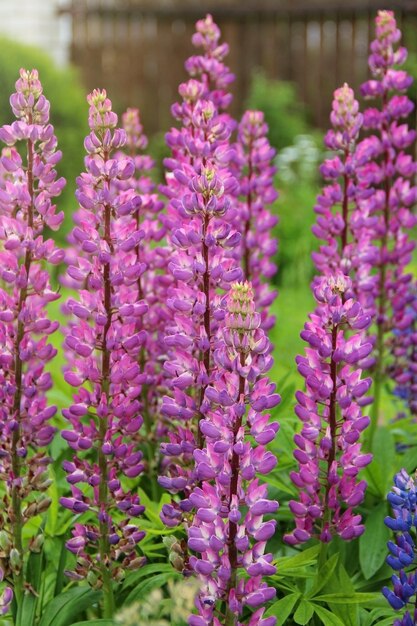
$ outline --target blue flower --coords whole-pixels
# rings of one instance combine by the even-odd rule
[[[386,561],[389,566],[397,572],[391,578],[393,586],[392,590],[387,587],[382,588],[383,594],[393,609],[399,611],[411,602],[415,605],[415,597],[417,593],[417,577],[415,555],[416,546],[414,539],[417,523],[417,498],[416,481],[408,475],[404,468],[394,478],[394,485],[387,498],[392,508],[393,517],[385,517],[385,523],[395,534],[394,541],[390,540],[387,544],[389,551]],[[407,610],[402,620],[396,620],[393,626],[417,626],[417,611],[413,610],[414,619]],[[406,573],[404,569],[414,566],[414,571]]]

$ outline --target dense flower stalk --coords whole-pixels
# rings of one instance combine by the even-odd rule
[[[370,325],[370,316],[364,315],[359,302],[343,297],[353,289],[350,279],[339,272],[335,276],[323,277],[315,282],[314,293],[318,306],[300,336],[309,344],[304,356],[297,356],[298,371],[305,379],[306,389],[296,393],[298,403],[295,410],[303,425],[302,431],[293,438],[297,446],[294,456],[299,465],[299,471],[291,473],[291,480],[300,491],[300,500],[290,502],[290,509],[295,517],[296,529],[285,537],[286,542],[293,544],[302,543],[315,536],[326,544],[336,534],[346,541],[358,536],[364,531],[360,515],[355,514],[353,508],[363,501],[366,484],[364,480],[357,480],[358,472],[371,461],[371,454],[361,454],[360,434],[369,424],[370,419],[362,414],[361,405],[367,402],[364,396],[370,387],[371,379],[362,378],[358,363],[369,355],[373,345],[365,340],[362,330]]]
[[[172,280],[166,270],[169,257],[169,248],[159,245],[166,233],[160,218],[164,204],[158,195],[150,174],[155,164],[153,159],[144,153],[148,143],[141,123],[138,109],[128,109],[121,117],[127,140],[123,151],[133,159],[135,170],[133,176],[129,179],[120,182],[120,189],[129,195],[134,188],[140,199],[130,216],[133,223],[133,228],[138,234],[134,250],[138,267],[137,292],[139,300],[144,299],[148,306],[147,311],[137,319],[137,332],[146,333],[146,339],[142,345],[139,356],[141,371],[145,377],[141,386],[140,409],[144,422],[146,433],[146,446],[149,450],[147,467],[148,475],[152,477],[154,470],[154,438],[160,424],[160,409],[163,386],[162,360],[165,353],[164,341],[165,325],[169,317],[165,301],[167,289]]]
[[[391,505],[394,516],[385,518],[385,523],[395,534],[395,540],[387,543],[390,554],[386,558],[387,563],[396,573],[392,576],[393,590],[384,587],[382,592],[392,607],[397,611],[401,610],[410,605],[410,610],[406,610],[402,619],[396,619],[393,626],[415,626],[417,622],[417,571],[415,534],[417,527],[417,499],[416,480],[408,475],[403,468],[394,478],[394,485],[387,498]]]
[[[271,353],[272,347],[261,327],[261,316],[255,312],[254,293],[250,283],[233,283],[226,299],[226,310],[222,334],[215,351],[215,360],[218,366],[217,374],[207,389],[205,418],[199,424],[206,441],[205,448],[194,451],[198,483],[183,506],[195,510],[195,516],[188,530],[188,548],[199,556],[189,556],[189,566],[201,579],[202,586],[196,601],[198,615],[192,615],[188,621],[191,626],[241,625],[244,606],[256,609],[249,620],[250,625],[273,626],[276,618],[263,618],[263,604],[274,597],[275,590],[262,581],[263,576],[275,573],[271,554],[265,554],[266,542],[275,534],[275,520],[264,521],[264,515],[276,512],[279,503],[268,500],[266,484],[260,482],[256,474],[268,474],[276,465],[276,457],[266,449],[266,444],[273,440],[278,430],[278,423],[269,421],[270,415],[262,412],[276,406],[280,400],[274,386],[265,375],[272,363]]]
[[[320,168],[322,176],[328,183],[318,197],[315,209],[317,220],[312,230],[315,236],[323,241],[318,251],[311,256],[320,275],[331,275],[338,271],[351,277],[353,293],[359,300],[365,310],[373,314],[372,290],[376,279],[371,275],[377,249],[372,243],[373,227],[375,220],[368,213],[366,204],[370,193],[367,188],[363,189],[358,185],[357,171],[368,159],[368,155],[362,144],[358,144],[359,134],[363,119],[352,89],[346,83],[335,91],[330,118],[333,127],[327,132],[324,143],[326,147],[334,152],[334,156],[326,159]]]
[[[198,80],[202,89],[201,97],[206,100],[210,100],[221,113],[231,104],[232,96],[228,90],[235,78],[223,61],[229,51],[228,43],[220,43],[221,32],[209,13],[205,18],[196,22],[196,31],[192,38],[193,45],[197,48],[201,48],[202,54],[193,55],[186,60],[185,67],[190,77]],[[222,119],[228,119],[224,114]]]
[[[46,393],[52,386],[51,375],[44,368],[57,352],[48,341],[48,336],[57,329],[58,323],[47,318],[46,306],[60,296],[51,287],[45,264],[57,264],[63,260],[63,252],[57,249],[51,239],[45,240],[42,235],[46,227],[56,230],[62,222],[63,212],[57,213],[53,198],[59,195],[65,183],[64,178],[57,178],[55,166],[61,158],[53,128],[49,121],[49,103],[43,94],[37,71],[22,70],[10,103],[17,121],[0,129],[0,140],[7,144],[1,154],[0,205],[0,475],[2,483],[2,514],[0,518],[0,580],[12,580],[17,607],[21,605],[25,575],[25,562],[24,553],[27,548],[23,543],[23,528],[30,519],[46,510],[50,501],[45,493],[50,483],[47,473],[49,461],[47,447],[54,435],[54,429],[48,422],[56,412],[56,407],[47,404]],[[11,588],[7,588],[0,602],[0,612],[7,612],[12,596]],[[29,549],[40,550],[42,536],[31,539]],[[18,146],[24,146],[25,157],[18,150]]]
[[[417,188],[411,183],[416,170],[416,165],[408,151],[417,134],[401,121],[413,111],[413,104],[405,93],[413,81],[405,71],[396,68],[404,63],[407,55],[406,49],[397,45],[401,38],[401,33],[397,26],[392,11],[379,11],[376,21],[376,39],[372,42],[369,62],[372,78],[361,87],[363,97],[382,103],[379,108],[369,107],[364,113],[364,128],[373,133],[362,142],[368,153],[369,161],[357,171],[361,186],[371,188],[373,192],[368,201],[372,215],[377,216],[374,239],[380,251],[375,263],[378,278],[373,296],[377,302],[376,320],[377,326],[376,352],[374,417],[370,431],[370,439],[379,416],[381,387],[386,374],[388,354],[386,348],[387,333],[400,324],[406,310],[411,277],[406,271],[414,246],[407,232],[417,223],[410,209],[417,199]]]
[[[276,169],[272,162],[276,152],[270,145],[267,138],[268,127],[265,122],[263,113],[259,111],[245,111],[238,128],[238,140],[235,146],[236,176],[239,181],[239,200],[235,202],[236,212],[236,228],[242,235],[240,247],[236,251],[242,266],[245,279],[251,282],[254,290],[256,307],[262,318],[262,327],[268,331],[274,324],[275,318],[269,314],[269,309],[277,294],[268,284],[278,269],[273,259],[277,251],[277,240],[273,237],[272,230],[277,223],[277,218],[268,207],[279,197],[274,187],[274,176]]]
[[[323,178],[331,183],[324,187],[322,194],[318,196],[315,211],[317,215],[317,221],[313,228],[313,233],[325,242],[320,246],[320,251],[313,254],[313,260],[318,271],[322,274],[331,274],[338,270],[348,275],[350,264],[348,246],[352,240],[350,218],[351,206],[355,196],[355,185],[354,152],[362,122],[362,116],[359,112],[359,102],[355,99],[353,90],[346,84],[335,91],[330,119],[333,127],[327,133],[324,141],[326,148],[335,152],[335,156],[326,159],[320,168]]]
[[[208,86],[217,85],[215,75],[219,74],[219,85],[223,84],[223,73],[228,75],[221,61],[228,48],[216,44],[220,32],[209,17],[197,24],[197,36],[194,43],[202,43],[206,53],[196,66],[203,71],[199,81],[193,78],[178,88],[183,101],[173,106],[173,114],[181,124],[179,129],[172,129],[167,135],[167,141],[173,156],[164,162],[168,170],[167,183],[163,190],[169,199],[165,223],[171,260],[168,266],[174,281],[167,291],[167,303],[173,319],[167,328],[165,341],[167,356],[164,366],[171,395],[163,398],[162,412],[169,430],[169,443],[161,447],[166,456],[165,475],[159,482],[173,494],[183,492],[187,496],[195,480],[193,450],[203,446],[203,435],[197,425],[204,417],[206,388],[211,382],[215,366],[213,359],[218,324],[222,317],[219,292],[228,289],[231,282],[241,277],[241,271],[230,252],[239,244],[240,236],[233,229],[230,218],[231,204],[230,196],[237,188],[237,183],[226,167],[232,155],[229,147],[230,123],[218,113],[217,103],[219,99],[223,107],[227,100],[217,88],[215,93],[208,92]],[[175,525],[181,521],[182,513],[176,502],[163,507],[162,516],[165,523]],[[205,72],[209,72],[209,81]]]
[[[143,235],[132,218],[141,201],[134,188],[120,192],[121,181],[130,180],[135,170],[132,158],[117,155],[126,143],[126,132],[117,127],[117,117],[105,92],[96,90],[88,96],[90,133],[86,138],[86,171],[77,180],[77,196],[80,206],[71,240],[78,253],[76,262],[68,267],[68,275],[79,284],[79,296],[68,300],[65,307],[72,316],[65,340],[69,362],[65,375],[66,381],[77,389],[73,404],[62,412],[73,428],[63,431],[62,435],[76,454],[71,462],[65,462],[64,466],[73,496],[61,498],[61,504],[75,513],[89,512],[88,522],[75,524],[72,538],[65,545],[77,558],[75,571],[67,573],[75,579],[85,578],[95,587],[103,586],[105,615],[110,618],[114,609],[112,580],[122,581],[126,570],[138,568],[142,562],[136,551],[136,545],[144,536],[135,523],[144,509],[137,495],[124,487],[124,478],[136,478],[143,468],[137,435],[142,425],[139,399],[144,378],[139,365],[140,350],[146,339],[146,332],[138,329],[139,321],[148,307],[138,296],[138,281],[142,268],[136,253],[136,245]]]

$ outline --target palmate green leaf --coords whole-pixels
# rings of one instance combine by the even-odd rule
[[[162,541],[163,537],[174,533],[165,532],[161,530],[154,532],[152,528],[148,527],[148,525],[142,523],[141,527],[146,533],[145,538],[141,541],[140,546],[141,552],[145,555],[157,560],[161,558],[166,556],[166,547]]]
[[[156,528],[154,522],[149,520],[142,520],[141,525],[141,529],[146,530],[146,538],[153,537],[166,536],[172,534],[176,531],[178,532],[178,529],[172,528],[174,529],[160,528]],[[142,540],[143,541],[146,539]]]
[[[381,593],[370,593],[356,592],[352,594],[340,593],[329,593],[314,597],[314,602],[323,602],[337,604],[362,604],[367,606],[381,599]]]
[[[71,626],[78,615],[82,612],[99,602],[102,595],[102,591],[95,591],[89,588],[83,587],[74,587],[51,600],[46,607],[39,623],[39,626]]]
[[[338,554],[335,554],[330,557],[320,569],[317,573],[316,580],[307,595],[308,598],[312,598],[316,596],[325,586],[333,575],[338,562],[339,556]]]
[[[285,454],[291,459],[293,458],[294,443],[293,439],[295,430],[294,429],[294,423],[289,423],[285,420],[281,425],[279,433],[279,436],[276,440],[275,445],[271,446],[275,449],[280,451]]]
[[[157,575],[160,574],[169,574],[173,573],[174,577],[176,573],[171,564],[163,563],[152,563],[144,566],[138,570],[129,574],[126,578],[123,584],[123,589],[125,589],[136,585],[141,579],[152,577],[153,574]]]
[[[276,561],[277,569],[280,575],[284,573],[288,573],[290,571],[299,569],[301,567],[305,567],[316,564],[318,554],[320,549],[320,545],[316,545],[303,551],[301,551],[293,556],[285,557],[279,557]]]
[[[71,511],[60,506],[59,513],[59,523],[55,529],[54,536],[61,536],[66,535],[70,528],[72,528],[82,515],[80,514],[75,514]],[[88,514],[83,514],[85,520],[89,519],[88,518]]]
[[[289,495],[293,497],[296,495],[296,491],[294,487],[288,482],[288,483],[281,479],[280,476],[272,473],[268,475],[263,477],[264,482],[271,486],[276,488],[280,491]],[[281,465],[280,470],[284,473],[284,469]]]
[[[303,626],[309,623],[314,613],[314,605],[307,601],[307,600],[302,599],[295,613],[293,618],[296,624]]]
[[[297,602],[301,595],[300,592],[294,592],[286,596],[275,602],[270,606],[266,612],[266,616],[276,616],[278,619],[278,626],[284,625],[287,619],[292,612]]]
[[[392,616],[390,617],[385,619],[381,621],[379,620],[376,622],[374,622],[375,625],[380,626],[392,626],[393,622],[393,620],[398,616]]]
[[[166,584],[170,579],[179,580],[183,578],[179,573],[172,569],[170,573],[162,573],[145,580],[138,584],[128,595],[125,601],[127,605],[135,601],[141,600],[147,596],[149,592],[156,588],[159,588]]]
[[[368,615],[368,620],[364,622],[364,626],[372,626],[376,625],[381,626],[392,626],[394,618],[394,610],[386,604],[385,608],[381,608],[372,610]]]
[[[356,591],[351,579],[342,563],[342,557],[341,557],[334,577],[329,580],[324,591],[330,594],[339,593],[341,589],[347,595],[353,595]],[[345,626],[358,626],[358,612],[359,606],[355,604],[341,604],[329,603],[328,607],[335,615],[341,619]]]
[[[160,512],[163,505],[170,502],[170,496],[164,492],[159,503],[152,501],[146,493],[141,489],[139,489],[138,492],[141,502],[145,507],[145,511],[144,516],[154,523],[154,529],[158,529],[158,528],[166,530],[160,518]]]
[[[359,560],[361,569],[366,580],[368,580],[380,569],[384,562],[387,554],[387,549],[386,544],[390,537],[390,531],[384,523],[384,519],[388,512],[387,503],[384,501],[379,504],[371,513],[366,521],[366,528],[364,533],[359,540]]]
[[[323,607],[319,605],[314,604],[314,611],[321,620],[324,626],[345,626],[339,617]]]

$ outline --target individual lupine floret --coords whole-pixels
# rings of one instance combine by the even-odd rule
[[[140,404],[138,399],[144,379],[139,366],[139,354],[146,337],[146,332],[137,331],[138,321],[148,309],[146,303],[138,298],[137,280],[142,268],[129,241],[140,237],[140,232],[132,228],[132,216],[140,202],[135,190],[120,192],[120,181],[132,179],[134,164],[131,158],[118,156],[126,141],[126,132],[117,127],[117,118],[104,91],[97,90],[88,96],[90,133],[86,138],[86,171],[77,180],[77,198],[80,205],[71,239],[78,252],[77,263],[68,267],[68,273],[79,285],[79,299],[71,298],[66,303],[67,312],[72,314],[65,340],[69,363],[65,373],[65,380],[76,389],[73,404],[62,412],[73,428],[61,433],[75,453],[73,460],[65,462],[64,467],[72,492],[71,497],[61,498],[61,504],[75,513],[90,513],[85,523],[78,522],[66,547],[77,556],[75,571],[68,574],[76,579],[85,578],[94,586],[103,587],[105,615],[110,618],[114,609],[112,580],[122,580],[126,570],[138,568],[142,562],[135,548],[144,535],[137,525],[137,519],[144,509],[135,493],[125,489],[124,478],[135,478],[143,471],[142,454],[138,448],[137,435],[143,421],[139,412]]]
[[[398,46],[401,36],[392,11],[379,11],[376,20],[376,39],[372,42],[369,63],[372,79],[362,85],[361,91],[364,98],[376,100],[381,103],[381,108],[371,107],[364,111],[364,128],[373,133],[364,140],[361,150],[368,153],[368,159],[357,171],[359,185],[373,189],[366,202],[368,212],[378,218],[374,227],[374,241],[380,250],[375,265],[378,278],[373,295],[376,304],[376,320],[377,326],[375,383],[374,388],[375,397],[374,408],[376,419],[372,420],[370,438],[375,428],[379,412],[381,388],[386,374],[387,362],[386,337],[400,323],[406,309],[411,276],[405,272],[415,246],[409,236],[409,231],[417,222],[411,210],[417,198],[417,189],[412,180],[416,171],[416,164],[408,152],[417,134],[403,122],[413,110],[414,106],[406,93],[413,80],[404,70],[396,69],[403,64],[407,55],[406,49]]]
[[[9,100],[17,120],[0,128],[0,140],[8,145],[1,153],[0,204],[0,476],[2,484],[2,514],[0,518],[1,553],[0,564],[0,581],[11,580],[17,607],[21,609],[24,589],[27,545],[23,538],[23,528],[33,517],[47,510],[50,501],[46,494],[50,481],[46,470],[50,461],[47,451],[48,444],[52,441],[55,429],[48,423],[58,409],[47,402],[46,393],[52,386],[51,376],[45,367],[57,353],[47,339],[59,326],[58,322],[48,319],[46,307],[60,296],[51,287],[45,264],[59,264],[64,256],[51,239],[44,240],[44,228],[57,230],[63,219],[63,212],[57,213],[54,198],[60,194],[65,182],[63,178],[57,178],[55,167],[61,158],[53,128],[49,121],[50,104],[43,94],[37,71],[21,69],[15,92]],[[7,587],[0,602],[0,613],[7,613],[13,594],[11,587]],[[31,539],[29,550],[39,550],[42,544],[42,534]]]
[[[395,534],[395,541],[389,541],[387,545],[390,553],[386,559],[387,563],[396,573],[392,576],[393,590],[387,587],[383,588],[382,592],[392,607],[397,611],[401,610],[410,605],[410,610],[406,610],[403,618],[394,621],[394,626],[415,626],[417,622],[416,598],[417,590],[417,564],[415,555],[416,551],[415,539],[417,514],[417,503],[416,482],[415,478],[409,476],[404,468],[394,478],[394,485],[387,498],[392,508],[394,516],[385,518],[385,523]]]
[[[351,280],[339,272],[335,276],[323,277],[314,284],[314,295],[319,305],[300,335],[309,344],[304,356],[297,356],[298,370],[305,380],[306,386],[305,391],[298,391],[296,395],[298,403],[295,410],[303,425],[301,433],[295,435],[294,440],[297,446],[294,456],[299,465],[299,470],[291,473],[291,480],[299,490],[300,499],[289,503],[290,509],[295,517],[296,529],[285,537],[286,542],[293,544],[302,543],[314,536],[327,544],[335,534],[348,541],[362,534],[364,527],[361,523],[361,517],[352,510],[363,501],[366,484],[364,480],[357,480],[358,472],[371,461],[372,454],[361,454],[360,435],[369,424],[370,419],[362,414],[361,406],[366,402],[365,395],[371,384],[371,378],[363,378],[357,364],[369,355],[373,345],[366,340],[362,331],[370,325],[370,317],[364,314],[358,302],[351,298],[345,300],[344,295],[352,289]]]
[[[269,308],[278,294],[270,287],[269,282],[276,272],[277,268],[273,258],[278,250],[277,239],[273,237],[272,231],[278,220],[268,207],[277,199],[278,194],[274,187],[274,176],[276,169],[272,162],[276,152],[270,145],[267,138],[268,129],[262,111],[245,111],[238,128],[238,140],[234,147],[236,152],[235,160],[236,176],[239,182],[239,200],[234,203],[236,210],[235,227],[242,235],[241,243],[235,252],[237,261],[241,263],[245,280],[251,281],[254,290],[256,307],[262,318],[262,327],[267,331],[273,326],[275,319],[269,312]]]
[[[188,548],[193,554],[189,558],[189,566],[200,578],[202,587],[196,601],[198,615],[190,615],[189,626],[202,626],[226,624],[241,625],[244,606],[256,609],[247,623],[253,626],[272,626],[276,621],[275,617],[264,618],[262,606],[275,596],[275,591],[262,578],[275,573],[272,555],[265,552],[267,542],[275,533],[275,520],[265,520],[264,516],[277,512],[278,502],[268,499],[266,484],[259,481],[258,475],[267,475],[276,465],[276,458],[265,446],[274,439],[279,427],[278,422],[270,422],[270,414],[263,412],[276,406],[280,400],[274,386],[265,375],[272,363],[272,347],[261,327],[261,315],[255,312],[254,293],[250,283],[233,283],[226,299],[226,309],[222,335],[215,352],[215,358],[218,368],[215,378],[206,390],[206,417],[199,424],[206,441],[205,447],[194,451],[198,483],[183,506],[188,510],[195,509],[194,519],[188,530]],[[226,605],[225,618],[221,617],[222,602]]]

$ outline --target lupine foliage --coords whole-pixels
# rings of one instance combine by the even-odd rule
[[[372,78],[362,86],[362,95],[376,103],[363,111],[348,84],[335,90],[325,148],[331,151],[320,168],[325,184],[314,208],[318,219],[312,229],[320,244],[312,256],[317,272],[311,286],[316,305],[300,335],[307,348],[297,359],[295,420],[291,415],[291,384],[271,382],[275,293],[271,288],[277,243],[270,232],[277,222],[274,157],[262,111],[246,111],[239,123],[228,113],[234,77],[225,62],[229,49],[211,15],[197,22],[192,44],[199,50],[185,62],[188,80],[179,86],[180,100],[171,107],[176,125],[165,136],[170,155],[164,162],[166,181],[157,189],[151,178],[152,166],[138,109],[127,109],[120,124],[104,89],[88,95],[90,132],[85,139],[85,170],[77,179],[75,223],[64,251],[44,236],[45,228],[57,230],[64,218],[53,203],[65,184],[54,169],[61,157],[37,71],[21,70],[10,104],[17,121],[0,129],[3,148],[0,159],[0,460],[2,507],[0,514],[0,612],[16,626],[65,626],[76,623],[108,626],[128,620],[165,620],[172,605],[171,623],[195,626],[272,626],[283,623],[338,626],[417,625],[416,533],[415,428],[417,381],[416,284],[408,268],[414,246],[411,237],[417,168],[410,151],[416,134],[406,124],[414,105],[405,94],[412,81],[401,67],[407,56],[392,11],[379,11],[369,61]],[[60,292],[52,287],[47,265],[62,263],[64,372],[50,365],[57,352],[48,339],[60,325],[48,315]],[[381,399],[384,384],[401,403],[398,419],[388,425]],[[403,466],[388,497],[394,517],[387,517],[383,499],[399,454]],[[195,600],[191,615],[176,605],[175,590]],[[395,532],[384,567],[384,529]],[[384,581],[383,596],[401,616],[396,620],[379,593]],[[55,391],[63,415],[48,399]],[[167,604],[161,589],[166,585],[171,598]],[[388,581],[388,565],[397,572]]]

